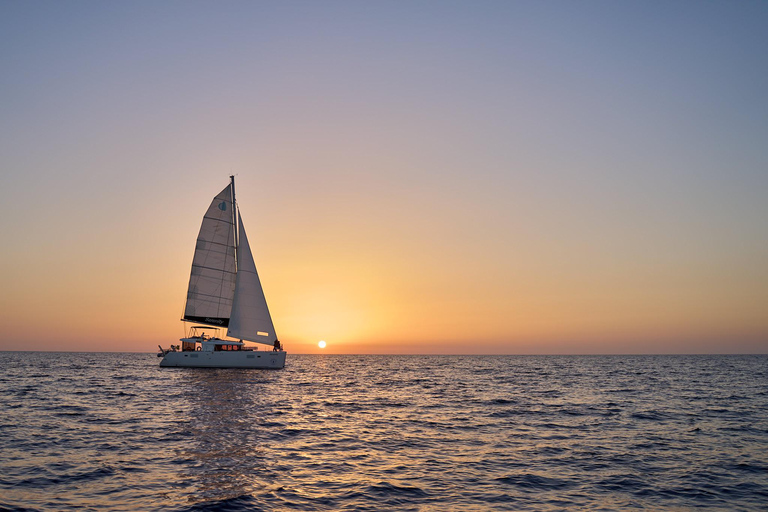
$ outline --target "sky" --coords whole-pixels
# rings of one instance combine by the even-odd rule
[[[768,353],[768,30],[768,3],[760,1],[225,1],[0,1],[0,229],[4,242],[0,254],[0,350],[149,351],[174,343],[185,333],[181,318],[197,230],[210,201],[235,174],[239,205],[277,332],[290,353],[318,353],[318,340],[327,341],[324,353],[509,354]]]

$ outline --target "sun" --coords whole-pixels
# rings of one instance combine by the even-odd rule
[[[321,340],[321,341],[318,342],[318,347],[321,348],[321,349],[326,347],[326,342]]]

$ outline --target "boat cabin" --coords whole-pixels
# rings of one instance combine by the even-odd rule
[[[247,350],[242,342],[238,342],[225,340],[212,340],[202,343],[202,351],[232,351]]]
[[[246,346],[242,341],[228,340],[219,338],[218,335],[219,328],[214,327],[196,326],[192,326],[187,337],[180,340],[182,342],[181,351],[201,351],[205,352],[220,351],[251,351],[255,349]]]

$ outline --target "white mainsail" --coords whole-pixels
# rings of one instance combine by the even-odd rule
[[[273,324],[251,252],[241,216],[239,216],[237,259],[237,271],[234,297],[227,335],[234,338],[272,345],[277,338]]]
[[[183,319],[195,322],[219,326],[228,326],[234,294],[236,272],[235,259],[233,191],[231,183],[213,199],[204,217],[198,237],[192,265],[186,304]]]

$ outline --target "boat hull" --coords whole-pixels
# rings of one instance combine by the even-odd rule
[[[166,352],[160,363],[160,367],[194,367],[217,368],[242,368],[265,369],[282,369],[285,365],[286,351],[280,351],[191,351]]]

